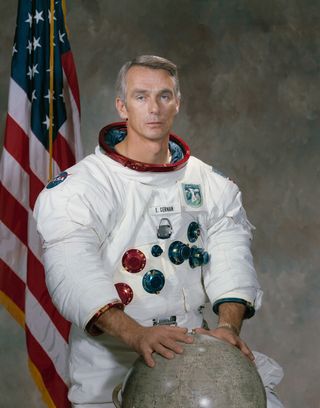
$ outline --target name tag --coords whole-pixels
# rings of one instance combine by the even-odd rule
[[[149,213],[152,215],[163,215],[168,214],[181,213],[181,209],[180,204],[170,204],[168,205],[163,205],[152,207],[149,209]]]

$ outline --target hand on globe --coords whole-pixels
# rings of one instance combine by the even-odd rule
[[[247,345],[235,332],[232,328],[226,327],[220,327],[208,330],[201,328],[194,329],[195,333],[216,337],[220,339],[228,342],[234,346],[240,349],[240,350],[246,357],[252,361],[254,360],[254,356],[252,352]]]
[[[173,359],[176,354],[181,354],[183,351],[183,347],[178,342],[186,343],[189,344],[193,342],[193,337],[187,334],[188,330],[184,328],[163,325],[165,326],[144,327],[140,326],[131,336],[132,340],[130,346],[139,354],[143,357],[146,364],[151,368],[155,366],[155,362],[151,354],[155,352],[168,359]]]

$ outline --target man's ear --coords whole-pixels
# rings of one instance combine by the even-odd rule
[[[124,101],[118,97],[117,97],[115,102],[115,106],[117,110],[119,115],[121,118],[126,120],[128,117],[126,106]]]
[[[179,112],[180,106],[180,98],[177,98],[176,107],[176,114],[180,113]]]

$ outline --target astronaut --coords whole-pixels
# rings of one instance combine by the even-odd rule
[[[250,249],[252,227],[242,206],[240,190],[233,182],[214,171],[211,167],[192,156],[186,143],[170,131],[180,105],[180,93],[176,66],[164,58],[153,56],[141,56],[123,65],[118,77],[116,107],[123,121],[106,126],[99,134],[99,145],[93,153],[52,180],[38,197],[34,213],[43,243],[47,287],[54,303],[62,315],[72,323],[70,338],[70,387],[68,396],[75,408],[101,408],[112,407],[112,390],[123,378],[138,354],[142,355],[147,365],[154,367],[152,353],[156,352],[169,360],[183,351],[183,343],[192,343],[191,330],[220,338],[236,346],[250,359],[254,361],[254,354],[239,336],[243,319],[252,317],[261,304],[262,294],[253,265]],[[255,354],[257,365],[268,393],[268,408],[283,407],[271,390],[282,378],[282,369],[272,360],[260,354]],[[217,328],[206,329],[202,313],[204,304],[209,301],[219,318]]]

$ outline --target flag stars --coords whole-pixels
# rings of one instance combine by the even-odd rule
[[[33,73],[33,77],[36,73],[39,74],[39,71],[37,69],[38,64],[33,65],[33,69],[32,67]]]
[[[29,52],[30,55],[32,51],[32,43],[29,39],[28,42],[28,46],[26,48]]]
[[[48,10],[48,19],[50,23],[51,21],[51,12],[52,11]],[[53,20],[56,20],[55,13],[55,9],[53,15]]]
[[[29,77],[30,80],[33,76],[33,71],[31,67],[29,65],[28,70],[27,76]]]
[[[63,43],[64,43],[64,39],[62,38],[67,34],[65,33],[61,33],[59,29],[59,40]]]
[[[18,50],[16,48],[16,43],[14,43],[12,51],[12,56],[16,53],[18,53]]]
[[[32,25],[32,16],[29,12],[28,14],[28,18],[29,19],[25,20],[25,22],[30,24],[30,29]]]
[[[47,95],[44,96],[45,99],[49,99],[50,101],[51,97],[51,93],[49,88],[48,91]],[[55,100],[54,94],[54,90],[53,93],[53,100]]]
[[[36,75],[34,74],[39,74],[39,71],[37,70],[38,64],[35,64],[31,69],[31,66],[28,67],[28,71],[27,75],[29,78],[30,79],[34,77]]]
[[[34,16],[34,20],[35,18],[37,25],[39,22],[40,21],[44,21],[44,18],[42,17],[43,11],[39,12],[36,9],[35,13],[37,13]]]
[[[32,92],[31,101],[36,100],[37,100],[36,94],[36,90],[33,90]]]
[[[48,115],[46,115],[46,120],[42,122],[46,127],[47,131],[49,129],[50,125],[50,119]],[[51,125],[54,126],[54,124]]]
[[[34,36],[33,41],[33,48],[35,51],[37,47],[41,47],[40,41],[40,37],[37,38],[37,40]]]

